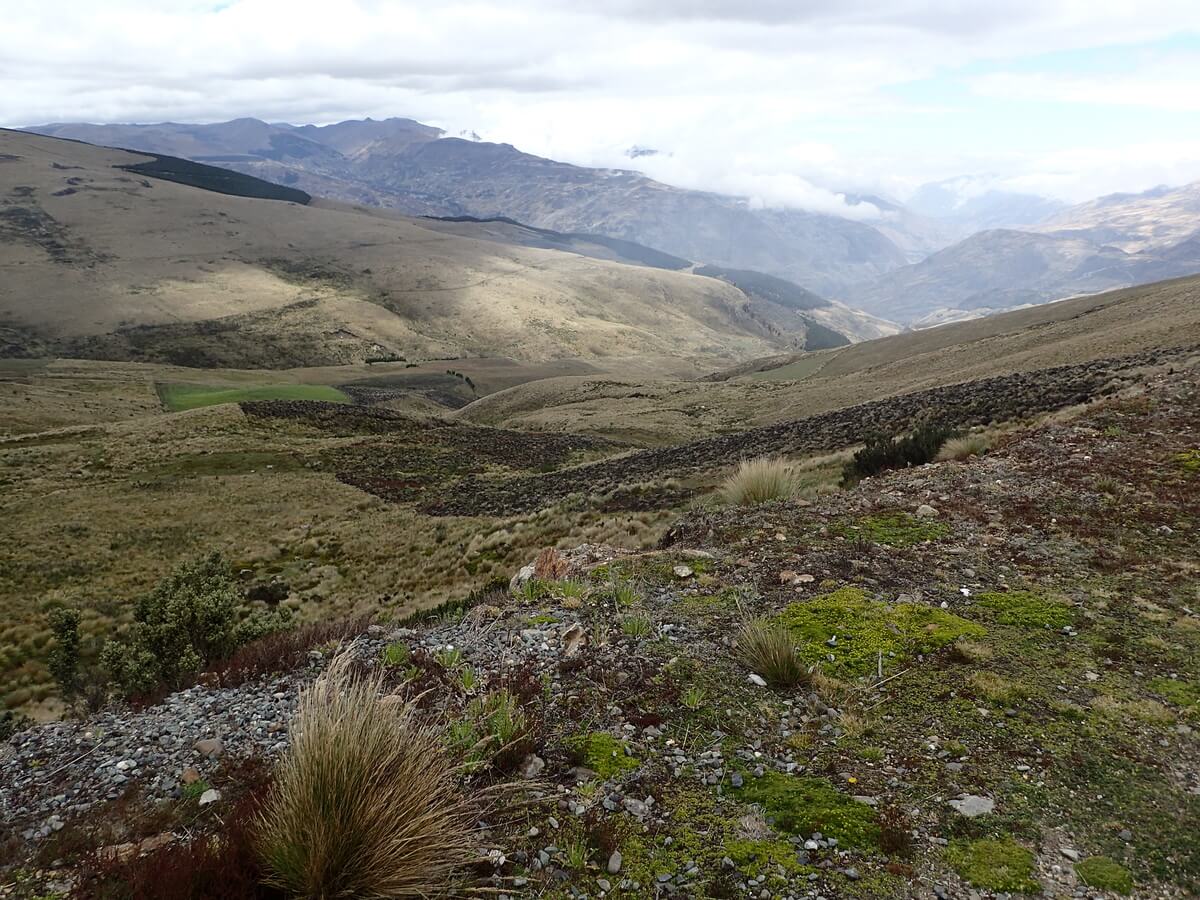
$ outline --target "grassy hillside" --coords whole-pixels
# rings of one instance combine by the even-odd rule
[[[149,162],[140,155],[5,130],[0,139],[0,355],[14,357],[60,356],[171,363],[202,367],[265,368],[346,364],[380,356],[413,359],[468,356],[504,356],[530,361],[575,357],[675,356],[687,359],[730,360],[793,348],[805,337],[801,322],[790,334],[776,326],[764,304],[715,279],[439,232],[410,219],[369,214],[317,203],[301,206],[215,193],[120,169]]]

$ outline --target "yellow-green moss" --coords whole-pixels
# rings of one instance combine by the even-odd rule
[[[637,758],[629,755],[627,746],[606,732],[591,732],[568,738],[564,745],[579,758],[580,764],[595,772],[602,778],[607,779],[637,768],[640,762]]]
[[[1178,454],[1174,457],[1176,464],[1185,471],[1191,473],[1200,473],[1200,449],[1190,449]]]
[[[777,865],[792,875],[803,874],[812,868],[799,863],[796,848],[789,843],[781,840],[754,840],[735,838],[726,841],[724,845],[724,854],[737,865],[738,869],[748,877],[755,877],[764,872],[771,872]]]
[[[912,603],[890,604],[869,599],[860,588],[846,587],[831,593],[791,604],[781,613],[780,620],[796,634],[802,656],[810,663],[818,663],[830,674],[841,676],[858,676],[875,670],[881,652],[886,665],[893,665],[896,660],[933,651],[962,637],[980,637],[986,633],[983,628],[939,608]],[[836,643],[831,646],[826,642],[836,636]]]
[[[977,840],[972,842],[954,842],[946,849],[946,860],[956,872],[973,886],[999,891],[1033,893],[1040,891],[1040,886],[1034,876],[1034,854],[1010,838]]]
[[[1111,890],[1123,895],[1131,894],[1133,887],[1133,877],[1130,871],[1109,857],[1095,856],[1083,860],[1075,866],[1075,870],[1082,883],[1088,886],[1104,890]]]
[[[1073,621],[1072,609],[1062,602],[1031,591],[1018,590],[1007,592],[990,592],[977,595],[976,602],[981,606],[993,612],[997,622],[1027,628],[1043,628],[1060,629]]]
[[[876,543],[897,547],[906,547],[940,538],[949,532],[949,526],[942,522],[919,519],[906,512],[898,511],[864,517],[851,524],[838,525],[833,527],[834,532],[848,538],[864,536]]]
[[[1152,679],[1149,684],[1150,689],[1171,703],[1194,715],[1200,712],[1200,683],[1160,677]]]
[[[850,848],[872,848],[878,846],[880,831],[873,809],[836,790],[830,782],[819,778],[791,776],[775,772],[769,772],[759,778],[747,777],[742,788],[734,790],[734,794],[738,799],[761,806],[766,817],[777,829],[792,834],[806,836],[818,832],[837,839],[840,845]]]

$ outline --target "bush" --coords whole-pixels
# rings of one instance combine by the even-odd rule
[[[864,445],[843,468],[842,483],[845,487],[856,483],[863,478],[879,474],[884,471],[929,463],[936,458],[944,443],[955,434],[952,430],[942,425],[925,423],[917,426],[911,434],[903,437],[892,437],[881,434],[868,435]]]
[[[0,710],[0,743],[6,741],[14,735],[32,726],[34,722],[22,713],[11,710]]]
[[[48,658],[48,667],[65,701],[70,704],[79,693],[79,667],[80,645],[79,625],[81,617],[78,610],[63,608],[56,608],[51,610],[47,617],[48,623],[55,642]]]
[[[258,842],[270,884],[301,897],[362,897],[425,898],[450,896],[460,885],[473,855],[474,813],[457,792],[456,771],[444,749],[440,731],[420,719],[416,705],[394,696],[380,696],[382,671],[368,676],[351,673],[352,657],[344,653],[336,658],[323,676],[302,692],[292,729],[292,744],[277,766],[275,784],[261,812]]]
[[[737,637],[739,658],[752,670],[772,685],[790,687],[807,680],[808,672],[796,648],[793,636],[786,626],[762,618],[743,625]]]
[[[282,627],[288,616],[285,608],[241,618],[242,609],[240,593],[217,553],[186,564],[165,579],[151,592],[138,600],[134,612],[134,622],[124,639],[109,641],[101,651],[101,661],[115,683],[128,695],[153,692],[161,687],[175,687],[211,662],[228,657],[234,649]]]
[[[742,461],[736,471],[721,486],[721,495],[728,503],[736,505],[755,505],[774,500],[788,499],[796,493],[797,483],[793,468],[785,460],[769,457],[762,457],[754,459]]]

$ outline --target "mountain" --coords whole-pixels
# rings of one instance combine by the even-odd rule
[[[1035,233],[1004,229],[981,232],[916,264],[891,272],[854,294],[855,303],[870,312],[900,322],[932,324],[1078,295],[1187,275],[1200,271],[1200,242],[1193,238],[1155,252],[1127,252],[1115,246],[1096,243],[1073,232]]]
[[[900,218],[889,214],[874,223],[796,209],[755,208],[747,199],[667,186],[634,171],[580,167],[531,155],[509,145],[442,137],[437,130],[406,119],[351,121],[323,127],[276,125],[245,119],[209,125],[120,125],[54,124],[29,129],[39,133],[210,162],[333,199],[394,209],[413,215],[504,217],[562,232],[588,232],[629,240],[699,262],[765,272],[791,280],[822,295],[837,296],[848,286],[882,274],[928,252],[927,237],[892,239]]]
[[[905,205],[909,211],[942,223],[947,227],[957,229],[960,238],[981,230],[1032,226],[1064,209],[1062,201],[1033,194],[1010,191],[998,186],[995,178],[962,176],[922,185],[907,201]]]
[[[1070,233],[1090,240],[1115,246],[1127,252],[1148,252],[1169,247],[1185,240],[1200,229],[1200,180],[1177,188],[1161,186],[1139,194],[1112,194],[1059,212],[1040,223],[1039,230],[1058,233]]]
[[[714,278],[488,239],[479,224],[459,223],[457,234],[439,231],[421,220],[337,204],[221,169],[167,157],[154,157],[13,131],[0,133],[0,356],[59,356],[253,368],[337,364],[381,355],[406,357],[505,356],[523,360],[644,355],[736,359],[803,347],[807,328],[796,309]],[[224,133],[262,137],[256,125],[226,129]]]

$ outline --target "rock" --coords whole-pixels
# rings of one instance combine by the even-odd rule
[[[925,504],[921,504],[916,510],[915,514],[917,518],[926,519],[935,518],[939,516],[939,511],[931,505]]]
[[[189,766],[183,770],[181,777],[182,784],[191,785],[201,780],[201,774],[195,767]]]
[[[673,567],[673,572],[675,576],[681,579],[686,579],[692,577],[694,573],[693,569],[689,566],[681,564]]]
[[[201,795],[198,802],[200,806],[205,806],[216,802],[221,799],[221,795],[218,790],[210,788]]]
[[[585,630],[581,624],[577,623],[569,628],[562,636],[562,642],[563,654],[567,657],[573,657],[586,642],[586,634]]]
[[[767,682],[762,677],[753,672],[748,674],[748,680],[755,685],[762,687],[767,687]]]
[[[545,761],[535,754],[530,753],[526,756],[520,767],[520,774],[523,778],[530,779],[537,778],[546,766]]]
[[[1081,854],[1073,848],[1064,847],[1060,849],[1060,853],[1066,858],[1074,862],[1079,861]]]
[[[532,563],[520,568],[510,581],[509,587],[510,591],[515,591],[534,577],[535,569],[535,565]]]
[[[618,874],[621,869],[623,858],[619,850],[614,850],[608,859],[606,869],[609,874]]]
[[[223,752],[223,744],[219,738],[212,738],[197,740],[193,745],[193,749],[202,755],[209,758],[215,758],[220,756]]]
[[[972,818],[991,813],[995,806],[993,799],[977,795],[965,794],[958,798],[948,801],[948,805],[965,817]]]

